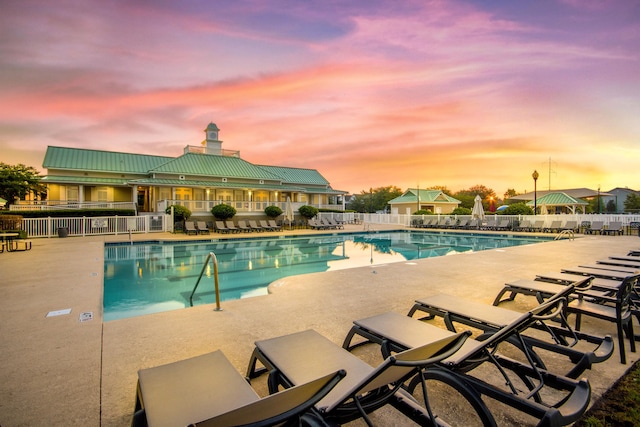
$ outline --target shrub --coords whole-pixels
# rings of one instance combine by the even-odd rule
[[[510,205],[501,212],[504,215],[533,215],[533,209],[524,203],[515,203]]]
[[[235,208],[229,205],[225,204],[221,204],[214,206],[211,210],[211,212],[214,217],[219,220],[226,220],[231,218],[236,215],[237,212]]]
[[[456,207],[452,212],[453,215],[471,215],[472,211],[473,210],[468,208],[462,207]]]
[[[420,209],[412,214],[413,215],[434,215],[432,214],[434,213],[429,210],[424,209]]]
[[[181,205],[173,205],[168,207],[167,207],[165,211],[168,214],[172,213],[171,212],[171,208],[173,207],[174,214],[174,218],[177,220],[185,220],[189,218],[191,216],[192,212],[187,208]]]
[[[271,218],[274,219],[281,215],[283,212],[279,207],[275,206],[269,206],[264,209],[266,215]]]
[[[302,205],[298,210],[301,216],[302,216],[307,219],[310,219],[314,217],[318,214],[319,210],[316,208],[312,206],[306,205]]]

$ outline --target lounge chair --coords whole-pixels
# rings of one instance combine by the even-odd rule
[[[449,224],[450,220],[449,218],[441,218],[436,222],[438,223],[434,224],[432,228],[447,228]]]
[[[542,232],[543,230],[544,220],[538,220],[534,222],[529,231],[534,232]]]
[[[268,225],[275,231],[279,231],[281,230],[281,226],[276,223],[275,220],[268,220]]]
[[[215,229],[217,232],[224,233],[228,233],[230,232],[229,228],[225,225],[224,221],[216,221],[215,224]]]
[[[249,220],[249,225],[252,230],[260,232],[261,231],[265,231],[265,229],[257,224],[255,220]]]
[[[473,218],[465,228],[466,229],[478,229],[479,225],[479,220],[475,218]]]
[[[192,234],[197,235],[198,233],[198,231],[193,221],[187,221],[185,222],[184,231],[187,235]]]
[[[551,233],[553,232],[557,232],[561,231],[562,225],[562,221],[552,221],[551,225],[549,227],[545,227],[543,230],[543,232],[547,232]]]
[[[579,228],[577,222],[578,221],[569,220],[571,221],[566,221],[566,222],[560,229],[560,231],[566,231],[564,230],[570,231],[577,232]]]
[[[582,316],[588,316],[607,321],[616,323],[620,357],[621,363],[626,364],[626,355],[624,339],[625,332],[630,342],[630,350],[635,353],[635,338],[632,319],[633,315],[632,308],[631,299],[633,295],[634,288],[638,283],[640,275],[636,275],[624,280],[615,296],[611,297],[603,297],[596,300],[592,299],[588,300],[581,296],[568,304],[567,309],[567,315],[576,314],[575,329],[579,332],[581,325],[581,320]]]
[[[483,230],[492,230],[494,229],[496,225],[496,221],[494,220],[488,220],[482,223],[481,222],[480,229]]]
[[[469,220],[467,219],[463,219],[459,221],[459,222],[455,227],[455,228],[460,229],[465,229],[467,226],[469,222]]]
[[[555,293],[533,310],[538,312],[538,321],[530,323],[529,328],[540,331],[530,334],[524,334],[524,329],[520,330],[518,337],[507,340],[536,362],[537,367],[548,369],[543,359],[537,351],[539,349],[566,357],[572,363],[570,369],[563,375],[575,379],[594,364],[607,360],[614,351],[612,336],[600,336],[577,332],[572,329],[559,308],[564,307],[567,297],[577,289],[589,289],[588,278],[583,281],[566,285],[554,285],[547,282],[547,287],[555,287]],[[454,322],[484,331],[484,335],[495,333],[519,318],[523,313],[448,295],[436,295],[416,301],[409,314],[411,318],[417,310],[428,313],[428,318],[441,317],[449,330],[455,332]],[[596,344],[594,349],[587,351],[577,350],[572,348],[580,341]],[[559,324],[545,321],[547,313],[557,309]],[[581,345],[582,349],[587,345]],[[551,304],[555,301],[557,305]]]
[[[139,370],[135,412],[131,426],[174,426],[199,425],[221,426],[254,425],[267,426],[276,425],[286,421],[297,421],[333,388],[344,376],[343,370],[313,379],[307,383],[261,399],[248,383],[236,370],[220,350],[212,353],[152,368]]]
[[[498,231],[502,231],[509,230],[510,228],[510,223],[508,219],[503,219],[505,220],[500,220],[496,225],[494,229]]]
[[[336,229],[337,227],[337,226],[333,224],[326,218],[320,218],[319,222],[326,228],[324,229]]]
[[[308,222],[308,226],[313,229],[318,230],[323,230],[327,228],[324,224],[318,222],[317,220],[313,219],[309,219]]]
[[[247,225],[245,220],[239,220],[238,223],[238,227],[240,231],[249,232],[253,231],[252,230],[252,228],[248,226]]]
[[[604,226],[604,222],[600,221],[593,221],[589,227],[584,229],[584,234],[601,234],[602,230]]]
[[[196,223],[198,235],[199,234],[210,234],[210,231],[204,221],[199,221]]]
[[[342,424],[362,417],[368,425],[372,425],[367,415],[388,403],[421,425],[434,424],[434,420],[430,419],[427,411],[419,405],[415,399],[401,388],[402,384],[419,373],[424,368],[449,357],[461,347],[469,333],[450,334],[442,339],[432,340],[424,345],[386,358],[378,367],[374,368],[313,330],[308,330],[288,335],[256,342],[247,371],[247,378],[253,378],[269,370],[269,389],[271,393],[276,392],[279,386],[290,387],[339,369],[344,369],[347,375],[329,394],[316,405],[318,412],[327,423]],[[261,363],[266,369],[256,369],[257,362]]]
[[[274,229],[265,221],[267,220],[259,220],[259,224],[262,228],[263,229],[267,231],[274,231]]]
[[[601,234],[611,235],[612,234],[623,235],[623,231],[622,224],[621,222],[612,222],[608,224],[607,228],[603,228],[601,231]]]
[[[496,421],[481,397],[486,396],[539,419],[539,425],[558,426],[573,423],[583,415],[590,401],[590,386],[586,379],[577,380],[554,374],[537,366],[530,356],[524,363],[508,358],[499,353],[498,345],[518,339],[520,333],[539,320],[547,320],[558,315],[562,300],[549,302],[520,316],[494,333],[486,334],[480,340],[468,339],[460,350],[438,364],[428,366],[420,377],[413,378],[407,387],[408,392],[412,393],[417,385],[426,380],[441,382],[447,384],[450,390],[455,390],[469,401],[483,425],[496,425]],[[424,344],[451,332],[396,313],[388,313],[357,321],[342,346],[352,348],[350,341],[354,335],[362,336],[369,342],[380,344],[383,356]],[[489,363],[498,370],[487,382],[480,377],[486,375],[486,370],[481,369],[477,377],[475,369]],[[528,390],[518,390],[516,384],[525,384]],[[447,396],[448,400],[453,398],[452,394]]]
[[[516,228],[515,226],[515,231],[529,231],[531,226],[531,222],[528,220],[523,220]]]
[[[329,224],[333,227],[337,229],[344,229],[344,228],[343,224],[339,222],[332,218],[328,218],[327,220]]]
[[[225,221],[225,224],[229,231],[230,232],[234,233],[238,233],[242,231],[237,227],[235,225],[233,221]]]

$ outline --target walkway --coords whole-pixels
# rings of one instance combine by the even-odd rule
[[[129,236],[35,239],[32,251],[0,254],[0,426],[79,425],[124,427],[130,425],[138,369],[162,364],[221,349],[240,372],[244,373],[255,340],[313,328],[340,344],[353,320],[391,310],[406,314],[414,299],[439,292],[446,292],[490,303],[505,281],[521,278],[531,278],[537,273],[597,260],[612,254],[623,254],[640,246],[638,236],[594,236],[466,254],[286,278],[272,285],[272,295],[223,302],[223,312],[215,312],[210,305],[102,323],[103,245],[105,240],[126,240]],[[584,374],[591,382],[596,399],[639,357],[629,353],[629,365],[621,365],[615,353],[609,361]],[[612,324],[585,322],[585,331],[616,334]],[[378,415],[378,423],[404,425],[397,415],[383,413]],[[521,297],[506,305],[525,310],[534,301],[530,298]],[[363,357],[376,358],[377,348],[363,349]],[[71,308],[71,313],[46,318],[47,313]],[[80,322],[81,313],[93,312],[93,319]],[[255,381],[258,392],[265,393],[264,380]],[[137,239],[161,238],[155,234],[133,236]]]

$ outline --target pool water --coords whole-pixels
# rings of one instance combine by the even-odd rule
[[[268,284],[287,276],[375,265],[536,243],[550,239],[530,236],[522,237],[460,233],[416,232],[390,232],[320,235],[266,239],[239,238],[235,239],[213,239],[202,241],[122,243],[105,245],[104,284],[104,320],[106,321],[189,307],[191,294],[209,253],[214,252],[218,261],[220,297],[221,301],[267,294]],[[210,262],[193,298],[193,305],[215,303],[213,268]]]

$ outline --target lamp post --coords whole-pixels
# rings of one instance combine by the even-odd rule
[[[539,173],[536,171],[538,170],[534,170],[532,177],[534,181],[534,215],[536,215],[537,207],[537,180],[539,176]]]

